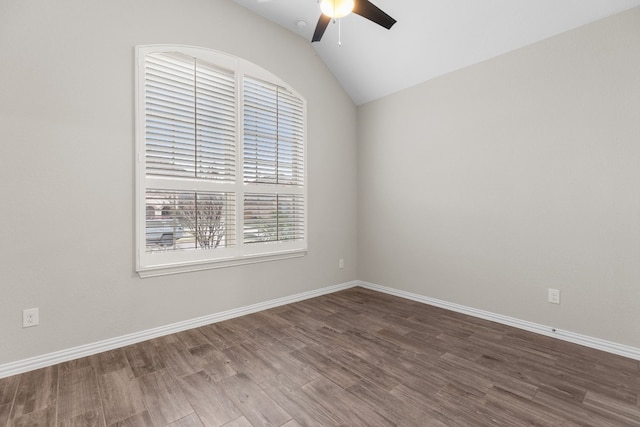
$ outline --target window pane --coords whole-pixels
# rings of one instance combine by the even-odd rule
[[[303,162],[303,149],[304,135],[303,116],[304,110],[302,101],[284,89],[276,85],[245,77],[244,82],[243,117],[244,135],[244,161],[243,170],[245,182],[256,183],[296,185],[301,186],[304,180]]]
[[[277,240],[277,196],[274,194],[245,194],[244,205],[244,243],[268,242]]]
[[[195,110],[193,58],[182,55],[168,54],[149,54],[146,59],[145,92],[146,174],[165,176],[195,176],[194,163],[195,155],[193,143],[195,132]]]
[[[196,61],[196,138],[195,142],[196,150],[196,169],[198,177],[223,181],[235,181],[235,153],[236,135],[235,131],[236,111],[235,78],[233,73],[222,70],[201,61]]]
[[[233,72],[221,69],[207,63],[188,56],[175,53],[156,53],[147,55],[145,82],[145,100],[146,174],[157,176],[203,178],[222,181],[235,181],[235,154],[236,136],[235,132],[236,110],[235,79]]]
[[[244,243],[253,243],[289,240],[304,240],[304,208],[303,197],[299,195],[265,194],[245,194],[244,203]]]
[[[303,197],[300,195],[294,195],[280,194],[278,197],[278,240],[304,240],[304,210]]]
[[[235,198],[233,193],[211,192],[199,192],[148,190],[146,194],[146,252],[152,252],[177,250],[212,249],[234,245],[235,235]]]
[[[304,181],[303,166],[303,134],[304,130],[303,121],[303,106],[302,101],[284,90],[280,89],[278,99],[278,183],[302,186]]]

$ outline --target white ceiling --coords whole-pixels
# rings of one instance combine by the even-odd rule
[[[389,31],[357,15],[352,14],[342,19],[341,26],[342,47],[338,45],[338,24],[330,24],[320,42],[312,43],[315,49],[357,105],[362,104],[447,73],[519,48],[554,35],[640,5],[640,0],[370,0],[398,21]],[[233,0],[310,41],[320,14],[318,0]],[[302,19],[308,24],[302,28],[296,24]]]

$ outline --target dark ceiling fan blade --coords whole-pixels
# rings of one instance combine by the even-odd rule
[[[387,29],[390,29],[397,21],[369,1],[367,0],[355,0],[353,12],[373,22],[374,22]]]
[[[312,42],[320,41],[327,27],[331,20],[331,18],[323,14],[321,14],[312,38]]]

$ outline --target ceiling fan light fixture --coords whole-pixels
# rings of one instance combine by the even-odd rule
[[[351,13],[354,7],[354,0],[321,0],[320,5],[321,10],[323,14],[329,17],[334,18],[341,18]]]

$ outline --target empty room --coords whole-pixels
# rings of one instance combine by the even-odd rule
[[[640,0],[0,0],[0,195],[4,201],[0,250],[0,426],[640,426]]]

